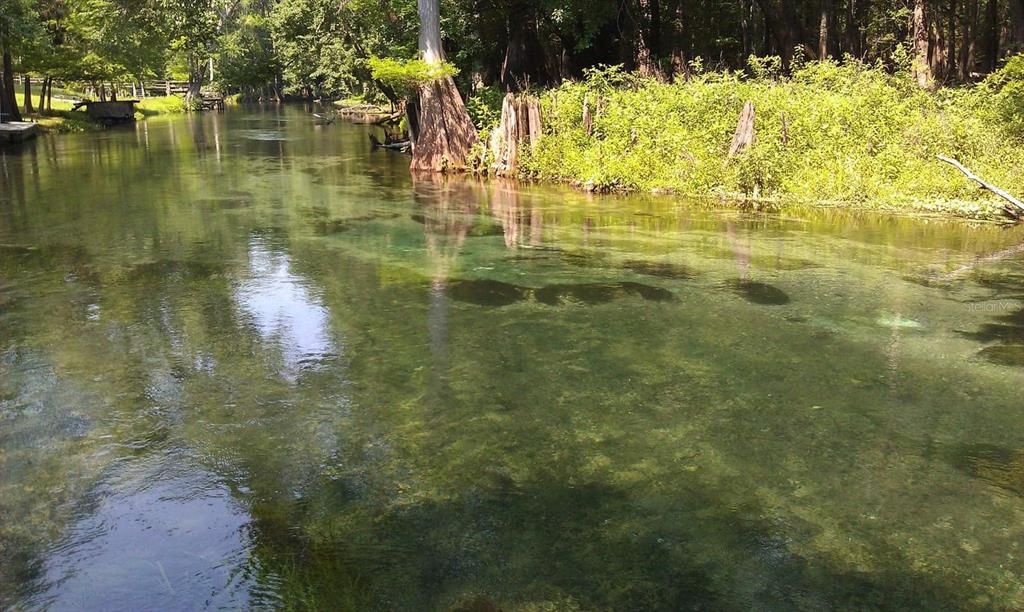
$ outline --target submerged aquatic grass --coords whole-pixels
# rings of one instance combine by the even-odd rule
[[[364,128],[341,124],[322,131],[291,109],[174,118],[109,132],[102,140],[52,139],[55,155],[11,154],[0,194],[0,494],[0,569],[0,607],[478,610],[1012,609],[1021,607],[1024,569],[1016,551],[1024,535],[1020,395],[1024,365],[987,354],[1014,350],[1024,295],[1019,259],[984,260],[1024,240],[1020,229],[823,212],[793,217],[694,208],[677,199],[632,195],[601,201],[563,187],[410,176],[401,159],[371,151]],[[256,131],[284,136],[272,141],[251,138]]]

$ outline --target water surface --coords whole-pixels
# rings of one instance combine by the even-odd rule
[[[249,110],[150,121],[100,134],[46,137],[0,156],[0,607],[20,610],[266,608],[345,610],[643,610],[1004,609],[1024,607],[1024,250],[1024,231],[987,225],[819,213],[800,217],[752,215],[652,197],[591,197],[558,187],[410,177],[403,157],[371,150],[364,126],[317,126],[300,110]]]

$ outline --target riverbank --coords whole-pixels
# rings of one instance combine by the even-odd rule
[[[29,114],[22,113],[24,119],[38,124],[41,131],[45,133],[73,133],[95,131],[101,131],[107,128],[104,124],[93,121],[86,116],[84,112],[72,111],[73,104],[72,100],[53,98],[51,110],[44,113],[37,112]],[[141,99],[135,106],[137,119],[154,116],[178,114],[188,112],[183,96],[172,95]],[[19,107],[24,108],[24,95],[18,92],[15,97]]]
[[[860,64],[812,63],[783,78],[764,60],[751,65],[751,76],[734,73],[697,72],[688,82],[664,83],[611,69],[590,72],[589,78],[540,93],[545,132],[532,150],[521,151],[520,175],[525,178],[567,182],[589,191],[648,191],[707,197],[748,207],[771,210],[815,206],[986,219],[1005,218],[1001,202],[935,158],[941,154],[957,158],[991,182],[1019,195],[1024,189],[1019,170],[1024,164],[1024,58],[1018,57],[977,86],[928,92],[915,88],[906,70],[893,73]],[[730,144],[745,102],[752,102],[756,111],[754,144],[746,151],[730,157]],[[476,113],[481,128],[496,124],[496,113]]]

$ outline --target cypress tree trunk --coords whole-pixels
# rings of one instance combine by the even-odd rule
[[[28,115],[35,113],[32,102],[31,79],[29,75],[25,73],[24,78],[24,106],[25,114]]]
[[[413,149],[412,170],[434,172],[465,168],[470,150],[477,139],[476,132],[462,99],[451,76],[422,84],[419,91],[419,133]],[[418,9],[420,21],[419,50],[425,62],[431,65],[440,65],[444,60],[440,31],[439,0],[418,0]]]
[[[12,56],[10,50],[4,47],[2,57],[2,72],[3,90],[2,94],[4,99],[3,107],[4,117],[5,121],[23,121],[16,102]]]

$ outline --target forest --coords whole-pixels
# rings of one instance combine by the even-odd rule
[[[939,85],[966,84],[996,70],[1005,58],[1024,49],[1024,0],[738,0],[718,3],[699,0],[616,0],[552,2],[548,0],[446,0],[441,3],[441,31],[446,57],[458,70],[458,81],[463,91],[478,83],[513,91],[580,78],[586,69],[601,65],[620,65],[641,75],[667,79],[690,76],[695,69],[746,69],[749,56],[778,57],[784,71],[789,69],[796,55],[804,59],[851,59],[893,67],[898,47],[906,47],[921,62],[920,71]],[[370,58],[414,59],[417,52],[418,17],[415,2],[404,0],[3,0],[0,21],[6,87],[11,90],[13,72],[66,81],[96,83],[175,77],[215,81],[224,89],[252,96],[331,98],[395,92],[372,81]]]
[[[54,83],[101,98],[136,93],[154,78],[188,82],[183,109],[206,88],[246,101],[298,100],[381,105],[403,116],[396,141],[411,140],[414,169],[472,168],[564,181],[595,191],[634,189],[760,199],[781,196],[802,200],[947,211],[966,216],[991,216],[995,210],[962,177],[935,162],[936,155],[953,155],[997,182],[1013,181],[1022,160],[1018,147],[1024,128],[1024,0],[739,0],[723,3],[694,0],[604,0],[597,2],[530,0],[141,0],[3,0],[0,29],[3,52],[3,107],[11,119],[33,112],[33,82],[48,99]],[[493,137],[508,93],[535,98],[537,142],[512,157]],[[746,102],[757,111],[757,145],[736,156],[728,141]]]

